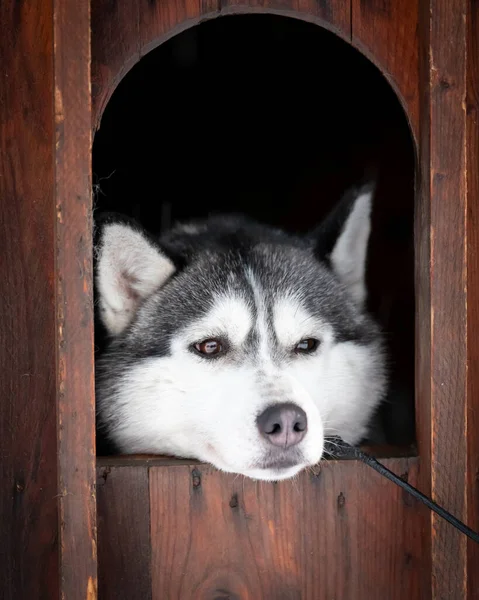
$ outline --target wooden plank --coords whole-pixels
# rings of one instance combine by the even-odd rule
[[[468,393],[467,416],[468,495],[467,500],[469,525],[479,532],[479,336],[479,167],[479,2],[470,2],[468,6],[467,93],[466,99],[467,119],[467,276],[468,302],[467,329],[468,351]],[[468,555],[468,571],[467,575],[468,589],[468,600],[479,600],[479,546],[469,540],[467,549]]]
[[[97,469],[98,523],[99,597],[103,600],[147,600],[151,599],[149,508],[148,467],[103,467]]]
[[[430,67],[430,129],[431,147],[429,179],[431,194],[431,295],[432,329],[431,377],[432,381],[431,482],[433,499],[462,520],[466,520],[466,435],[465,404],[467,396],[466,313],[466,208],[465,95],[466,21],[464,17],[466,2],[462,0],[431,0]],[[432,517],[432,596],[439,599],[452,598],[459,600],[466,597],[467,576],[466,571],[466,538],[446,525],[439,517]],[[445,38],[454,42],[444,45]]]
[[[418,0],[352,0],[352,44],[373,61],[380,69],[396,91],[407,113],[413,135],[417,139],[419,132],[419,65],[418,42]]]
[[[93,342],[92,235],[90,41],[90,0],[54,0],[54,24],[55,176],[54,189],[56,224],[56,293],[57,427],[58,492],[60,531],[60,581],[62,597],[72,599],[96,598],[97,577],[96,570],[95,436],[95,420]]]
[[[29,598],[57,598],[59,593],[57,519],[56,409],[55,404],[55,346],[54,213],[52,184],[54,174],[53,149],[53,6],[51,1],[42,2],[26,1],[21,3],[5,0],[0,3],[0,61],[2,72],[0,79],[0,270],[2,282],[0,301],[0,588],[4,600],[21,600]]]
[[[432,385],[431,378],[432,358],[431,267],[431,191],[429,183],[429,175],[431,150],[430,129],[430,64],[429,57],[430,35],[430,16],[428,2],[421,2],[419,17],[419,85],[420,90],[419,157],[420,164],[416,176],[415,233],[415,279],[416,301],[415,330],[415,382],[416,434],[422,469],[419,478],[419,487],[427,496],[431,496]],[[429,599],[432,594],[432,582],[431,515],[423,510],[424,516],[423,528],[424,568],[422,580],[422,598]]]
[[[1,400],[0,405],[0,588],[4,599],[45,598],[96,598],[94,473],[93,468],[94,432],[91,326],[90,224],[86,215],[90,208],[89,13],[89,2],[15,2],[8,0],[0,5],[0,57],[2,68],[0,83],[0,205],[2,240],[0,267],[3,282],[1,298],[0,329]]]
[[[427,43],[423,56],[426,77],[422,82],[429,96],[421,107],[424,137],[427,141],[422,150],[424,200],[428,206],[430,221],[430,366],[431,370],[430,405],[431,426],[429,441],[423,436],[427,429],[420,431],[420,449],[427,447],[430,458],[430,486],[433,498],[463,521],[468,521],[468,500],[471,495],[468,489],[468,422],[466,418],[468,397],[475,375],[468,370],[468,314],[478,297],[468,273],[468,241],[467,138],[466,89],[467,83],[467,54],[468,0],[430,0],[423,8],[421,35]],[[467,598],[468,578],[468,542],[464,536],[433,515],[431,535],[431,586],[433,598]],[[417,402],[427,402],[427,398],[419,398]],[[421,340],[424,345],[428,346],[428,340]]]
[[[230,598],[276,600],[290,598],[304,599],[333,598],[349,600],[419,599],[422,555],[420,517],[415,501],[364,465],[355,461],[325,462],[319,474],[305,473],[295,480],[277,484],[260,482],[220,473],[209,467],[197,466],[150,467],[150,491],[153,600],[168,598]],[[385,461],[388,466],[414,484],[418,474],[418,460],[402,458]]]

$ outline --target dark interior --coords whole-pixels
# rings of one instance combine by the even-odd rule
[[[305,231],[316,225],[349,186],[361,180],[366,170],[377,169],[378,177],[369,260],[369,308],[385,330],[390,356],[391,390],[379,416],[386,432],[385,444],[410,445],[414,440],[414,253],[413,236],[414,192],[414,148],[405,114],[393,90],[377,68],[344,41],[317,26],[289,18],[266,15],[243,15],[218,18],[183,32],[148,54],[125,76],[111,98],[93,142],[94,211],[114,210],[134,217],[153,233],[162,231],[176,221],[221,212],[240,212],[292,231]],[[101,334],[96,335],[97,348],[102,348]]]

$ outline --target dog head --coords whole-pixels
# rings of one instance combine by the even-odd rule
[[[100,424],[123,453],[157,453],[196,458],[226,471],[266,480],[286,479],[321,460],[325,435],[339,435],[352,444],[364,437],[369,419],[381,399],[385,384],[383,353],[378,328],[365,314],[365,268],[370,226],[372,188],[365,187],[349,193],[317,231],[300,239],[247,221],[233,219],[215,219],[179,227],[157,241],[133,224],[108,219],[102,227],[97,252],[97,284],[101,318],[111,338],[107,349],[97,365],[97,398]]]

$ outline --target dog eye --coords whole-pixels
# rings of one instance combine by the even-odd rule
[[[222,343],[218,340],[214,339],[209,339],[202,342],[194,344],[196,351],[202,355],[210,357],[210,356],[214,356],[219,354],[223,351],[223,347]]]
[[[294,350],[297,353],[310,353],[317,349],[319,345],[319,341],[313,338],[308,338],[300,341],[296,346]]]

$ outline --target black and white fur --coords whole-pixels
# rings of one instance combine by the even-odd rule
[[[321,459],[325,435],[338,435],[353,445],[362,439],[386,389],[384,349],[377,325],[365,313],[365,273],[373,187],[365,186],[349,192],[336,209],[314,233],[300,238],[239,217],[218,217],[177,227],[159,239],[151,238],[135,224],[110,217],[100,226],[96,278],[101,318],[111,339],[97,366],[97,400],[99,425],[122,453],[156,453],[200,459],[228,472],[240,473],[256,479],[277,480],[288,478]],[[298,439],[277,443],[259,426],[261,415],[278,407],[290,415],[303,414],[308,422]],[[208,358],[196,350],[197,345],[208,339],[220,340],[223,352]],[[317,347],[307,353],[297,352],[299,342],[317,339]]]

